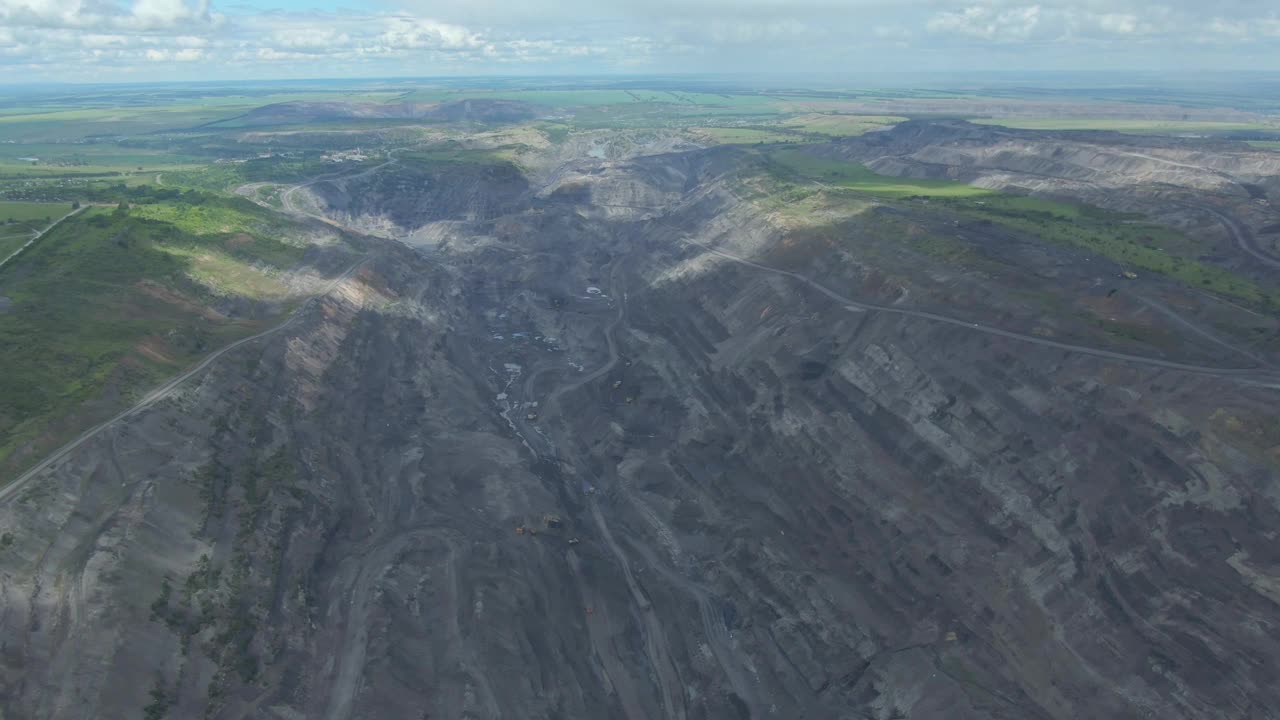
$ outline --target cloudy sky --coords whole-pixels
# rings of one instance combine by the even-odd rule
[[[887,71],[1280,69],[1280,0],[1041,0],[415,0],[51,0],[0,0],[0,83],[37,80],[104,81],[265,78],[712,72],[763,72],[882,73]]]

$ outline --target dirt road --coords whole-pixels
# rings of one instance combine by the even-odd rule
[[[1280,269],[1280,259],[1266,252],[1254,244],[1252,234],[1240,223],[1225,213],[1209,206],[1193,205],[1192,207],[1203,211],[1211,215],[1225,227],[1239,249],[1265,265],[1274,269]]]
[[[699,247],[712,254],[752,268],[785,276],[798,280],[830,298],[845,305],[846,309],[859,312],[872,311],[930,320],[966,328],[970,330],[1077,353],[1148,366],[1227,378],[1241,379],[1266,387],[1280,388],[1280,374],[1255,367],[1219,367],[1185,363],[1060,342],[1036,336],[1019,333],[926,311],[887,306],[849,298],[797,273],[760,264],[711,247],[697,240],[682,238],[686,243]]]
[[[61,223],[72,216],[81,212],[90,206],[84,206],[72,210],[63,216],[54,221],[44,229],[38,232],[29,240],[16,250],[0,261],[0,269],[1,269]]]
[[[299,207],[296,203],[295,192],[319,182],[326,180],[352,180],[367,176],[397,162],[394,157],[385,162],[373,167],[352,174],[334,173],[323,175],[290,187],[281,193],[280,200],[285,210],[290,213],[315,219],[345,230],[349,228],[327,217],[309,212]]]
[[[194,367],[153,390],[137,403],[113,417],[87,430],[8,484],[0,488],[0,504],[8,502],[34,478],[83,444],[113,425],[135,414],[169,396],[185,382],[205,370],[223,355],[249,343],[274,335],[288,328],[302,316],[304,310],[321,297],[325,296],[357,271],[366,261],[362,260],[328,283],[325,288],[279,325],[254,335],[242,339],[212,353]]]

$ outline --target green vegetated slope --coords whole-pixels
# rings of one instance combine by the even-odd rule
[[[859,164],[824,158],[800,150],[788,148],[770,152],[765,156],[768,169],[780,182],[816,185],[834,190],[844,190],[880,197],[928,196],[933,197],[969,197],[991,195],[991,191],[956,182],[947,181],[901,178],[879,175]]]
[[[785,202],[803,204],[815,193],[822,192],[824,202],[865,203],[867,199],[932,200],[934,210],[945,209],[966,218],[993,222],[1047,242],[1080,248],[1117,262],[1127,270],[1159,273],[1194,287],[1218,293],[1273,309],[1279,300],[1253,281],[1231,271],[1196,259],[1203,251],[1190,238],[1168,227],[1142,221],[1141,217],[1109,211],[1095,207],[1002,193],[952,181],[902,178],[879,175],[860,164],[820,157],[798,148],[780,148],[763,153],[764,166],[774,183],[773,191]]]
[[[279,274],[299,261],[305,248],[278,240],[288,235],[278,221],[247,201],[188,194],[175,200],[140,202],[127,209],[92,208],[64,222],[0,272],[0,296],[7,298],[0,322],[0,481],[9,480],[20,469],[91,423],[128,404],[138,394],[188,366],[206,353],[282,319],[279,313],[261,320],[235,316],[227,298],[275,302],[282,310],[294,296]]]
[[[196,170],[179,171],[164,174],[164,185],[192,188],[224,193],[244,183],[268,182],[279,183],[295,183],[330,174],[345,174],[386,161],[380,158],[360,162],[356,161],[331,162],[324,159],[321,151],[306,151],[295,155],[255,158],[243,162],[216,164]]]
[[[845,137],[859,135],[869,131],[886,128],[906,119],[901,117],[885,116],[807,113],[782,119],[762,118],[759,124],[720,126],[690,127],[690,132],[701,139],[724,144],[799,143],[820,141],[835,137]]]
[[[966,215],[991,221],[1026,232],[1049,242],[1079,247],[1113,260],[1128,270],[1156,272],[1193,286],[1261,305],[1272,306],[1276,299],[1254,282],[1223,268],[1194,259],[1199,252],[1195,243],[1184,235],[1170,228],[1141,220],[1139,216],[1128,215],[1088,206],[1080,206],[1036,198],[995,194],[979,202],[951,202],[947,204]]]
[[[23,233],[11,232],[8,228],[0,229],[0,261],[2,261],[23,246],[33,235],[29,232]]]
[[[777,130],[765,128],[713,127],[696,127],[689,130],[698,139],[720,144],[747,144],[793,142],[802,142],[806,139],[800,134],[781,132]]]
[[[511,148],[473,149],[447,145],[424,148],[396,154],[396,161],[402,164],[428,166],[447,165],[488,166],[505,165],[511,162]]]
[[[897,116],[871,115],[832,114],[806,114],[786,119],[780,123],[785,128],[799,130],[806,133],[832,137],[859,135],[868,131],[881,129],[904,121],[908,118]]]
[[[70,203],[54,203],[10,202],[0,201],[0,262],[8,257],[34,236],[38,232],[54,221],[71,211],[72,207]]]
[[[406,95],[403,100],[410,102],[444,102],[465,99],[498,99],[525,102],[556,114],[560,120],[578,129],[680,128],[746,124],[756,126],[771,122],[790,113],[788,103],[794,98],[781,98],[770,94],[749,92],[733,93],[715,93],[665,89],[626,88],[459,90],[438,88],[417,90]],[[746,139],[734,138],[724,142],[759,142],[760,138]]]

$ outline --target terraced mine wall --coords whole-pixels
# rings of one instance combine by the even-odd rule
[[[417,718],[638,718],[857,717],[886,718],[1266,717],[1277,704],[1274,569],[1280,558],[1265,529],[1279,523],[1273,458],[1254,428],[1273,414],[1273,396],[1236,378],[1115,361],[942,323],[855,308],[793,277],[706,252],[705,246],[764,251],[788,238],[767,226],[724,227],[741,209],[721,155],[692,153],[609,165],[579,193],[515,192],[498,213],[465,213],[467,200],[396,222],[454,221],[447,247],[372,241],[374,256],[285,333],[229,354],[179,393],[97,436],[0,507],[4,526],[14,528],[0,553],[0,707],[6,717]],[[413,196],[380,199],[386,208],[415,205]],[[842,293],[866,292],[848,273]]]

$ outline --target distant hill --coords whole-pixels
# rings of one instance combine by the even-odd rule
[[[403,119],[433,122],[453,122],[472,121],[490,123],[518,122],[533,119],[537,114],[530,104],[517,101],[493,99],[465,99],[440,103],[392,103],[292,102],[267,105],[253,110],[224,124],[246,127],[255,127],[331,121],[380,119]]]

